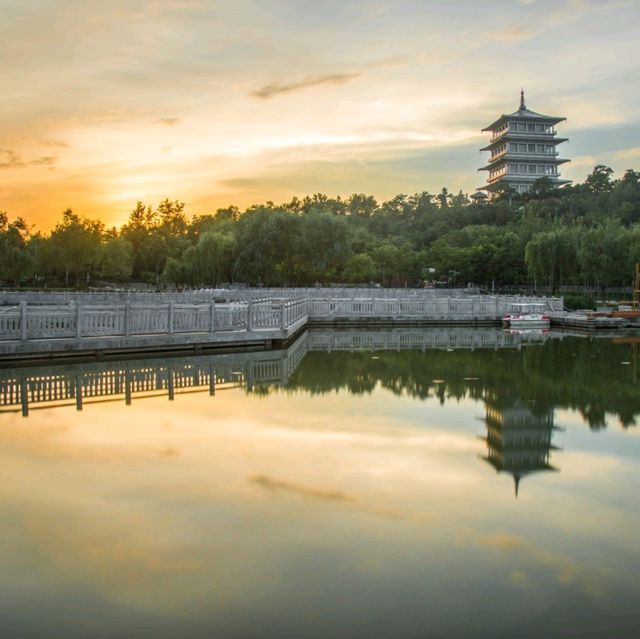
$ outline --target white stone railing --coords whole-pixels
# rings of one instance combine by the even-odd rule
[[[410,298],[386,299],[372,298],[338,299],[334,298],[320,299],[309,299],[308,304],[309,319],[358,318],[398,318],[434,320],[497,319],[509,311],[514,303],[542,303],[546,311],[563,310],[562,298],[534,298],[515,296],[474,296],[461,298]]]
[[[496,321],[509,311],[514,303],[543,304],[546,311],[558,311],[563,309],[562,298],[536,298],[511,296],[422,297],[417,295],[406,295],[398,298],[356,297],[340,298],[336,297],[287,299],[279,298],[258,298],[243,302],[185,304],[157,299],[155,303],[133,303],[128,300],[120,304],[85,305],[81,303],[50,305],[31,305],[24,301],[17,305],[0,307],[0,340],[18,340],[146,335],[167,335],[185,333],[214,333],[224,331],[246,331],[285,330],[302,326],[306,320],[325,321],[359,319],[445,321]]]
[[[77,303],[84,305],[119,305],[128,302],[132,304],[167,304],[171,302],[179,304],[188,304],[216,302],[244,302],[268,299],[277,300],[285,299],[362,298],[411,298],[462,297],[479,294],[477,289],[375,288],[344,288],[315,287],[311,288],[217,288],[167,292],[119,291],[0,291],[0,306],[9,305],[18,305],[22,300],[31,305],[55,305]]]
[[[151,304],[91,305],[74,304],[51,306],[39,305],[31,306],[22,301],[18,306],[0,308],[0,340],[19,340],[144,335],[187,333],[213,333],[221,331],[279,329],[284,331],[307,318],[307,300],[260,300],[253,302],[191,304],[163,303]]]

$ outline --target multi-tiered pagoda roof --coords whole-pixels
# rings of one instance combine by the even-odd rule
[[[478,189],[493,192],[506,186],[518,193],[527,193],[538,179],[547,177],[552,187],[558,187],[571,181],[561,179],[558,167],[569,160],[558,156],[557,145],[568,139],[556,137],[555,125],[567,119],[563,117],[543,115],[530,110],[525,105],[524,92],[521,91],[520,108],[513,113],[503,115],[481,131],[492,133],[491,142],[480,150],[490,152],[489,163],[479,171],[488,171],[487,185]]]

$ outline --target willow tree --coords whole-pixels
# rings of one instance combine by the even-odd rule
[[[548,282],[554,293],[563,286],[566,280],[575,278],[578,261],[577,240],[575,232],[571,229],[561,227],[553,230],[536,234],[527,244],[525,248],[525,261],[529,275],[534,281],[535,285],[541,280]]]

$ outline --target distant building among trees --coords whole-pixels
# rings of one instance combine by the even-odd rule
[[[508,191],[521,194],[533,191],[556,188],[571,181],[560,179],[559,165],[570,160],[558,157],[557,146],[568,139],[556,137],[555,125],[567,119],[563,117],[542,115],[526,108],[523,91],[521,91],[520,107],[515,113],[503,114],[494,122],[482,130],[492,132],[491,143],[480,150],[491,152],[488,164],[478,170],[488,172],[487,185],[477,191],[485,190],[492,194],[496,194]]]

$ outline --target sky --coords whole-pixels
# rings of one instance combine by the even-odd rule
[[[501,114],[517,110],[521,86],[529,109],[568,118],[558,132],[571,140],[560,148],[573,162],[562,167],[563,177],[582,181],[597,162],[609,165],[618,173],[640,166],[640,0],[139,0],[0,0],[0,210],[44,229],[51,228],[66,208],[112,225],[123,224],[138,200],[154,205],[166,198],[183,200],[190,214],[206,214],[228,205],[243,207],[270,200],[278,203],[320,192],[333,196],[364,192],[382,201],[398,194],[442,190],[473,192],[487,176],[476,171],[486,159],[479,149],[488,139],[480,130]]]

